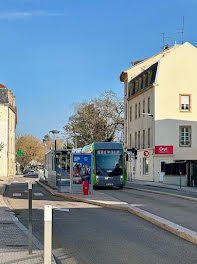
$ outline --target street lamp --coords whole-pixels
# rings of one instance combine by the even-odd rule
[[[54,155],[55,157],[54,162],[55,172],[56,170],[56,134],[57,134],[61,131],[55,130],[50,130],[52,131],[48,131],[51,132],[54,136],[55,145],[54,148]]]

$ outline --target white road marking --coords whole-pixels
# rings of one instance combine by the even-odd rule
[[[130,205],[135,207],[146,206],[144,204],[130,204]]]
[[[20,197],[21,195],[21,193],[13,193],[13,197]]]
[[[67,208],[63,208],[53,207],[51,208],[55,210],[68,212],[71,210]],[[41,208],[37,208],[40,210],[44,210],[44,209],[42,206]]]
[[[63,208],[53,207],[54,210],[63,211],[68,212],[71,211],[67,208]]]
[[[34,193],[35,196],[43,196],[43,194],[41,193]]]

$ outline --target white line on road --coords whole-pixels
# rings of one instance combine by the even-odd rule
[[[21,195],[21,193],[13,193],[13,197],[20,197]]]
[[[146,206],[144,204],[130,204],[130,205],[135,207]]]
[[[68,212],[71,210],[67,208],[63,208],[53,207],[51,207],[55,210],[67,212]],[[37,208],[40,210],[44,210],[44,209],[42,206],[41,208]]]
[[[53,207],[54,210],[63,211],[68,212],[71,211],[67,208],[63,208]]]
[[[43,196],[43,194],[41,193],[34,193],[35,196]]]

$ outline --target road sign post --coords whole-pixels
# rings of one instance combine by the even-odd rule
[[[29,254],[32,254],[32,184],[30,181],[28,184],[28,192],[29,208],[29,216],[28,231],[28,242]]]

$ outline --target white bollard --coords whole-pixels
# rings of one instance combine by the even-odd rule
[[[44,264],[51,264],[52,246],[52,206],[50,205],[45,205],[44,208]]]

